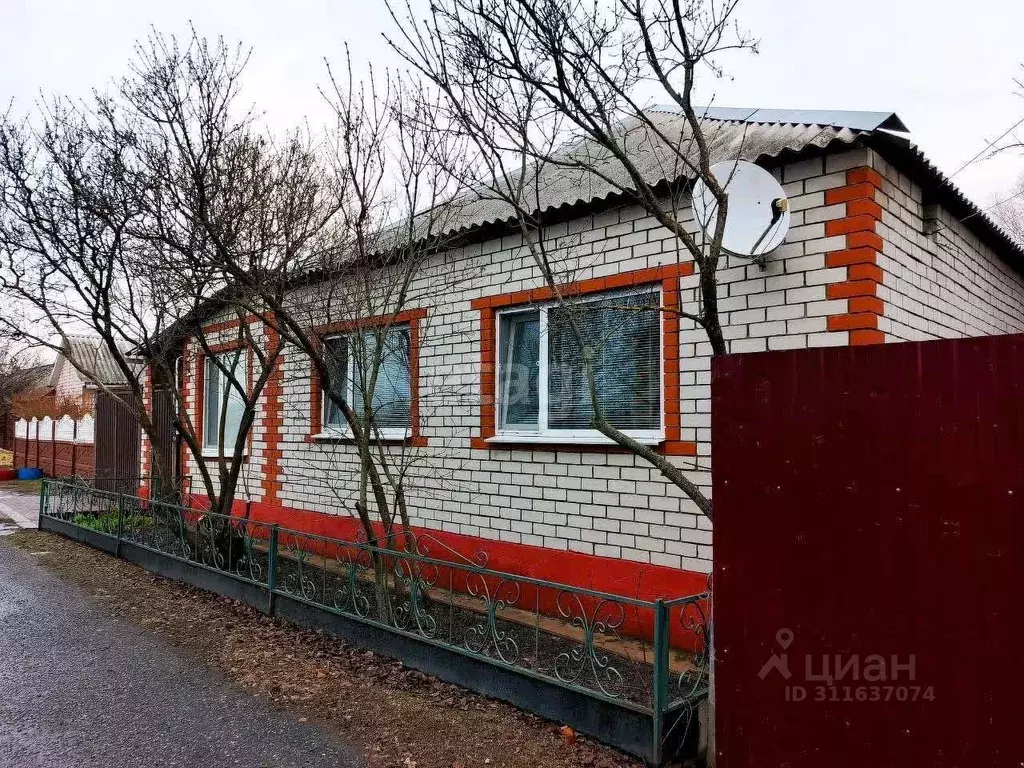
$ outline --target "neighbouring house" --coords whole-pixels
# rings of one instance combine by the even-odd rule
[[[387,379],[395,405],[385,435],[423,456],[407,488],[412,522],[462,553],[487,550],[493,567],[636,596],[700,589],[712,565],[712,525],[687,498],[642,460],[619,450],[588,427],[586,400],[545,363],[553,353],[573,357],[550,324],[552,296],[503,206],[483,199],[458,215],[460,243],[431,259],[410,289],[410,299],[393,332],[409,366]],[[727,109],[706,111],[718,159],[746,158],[773,172],[786,191],[793,216],[788,236],[764,267],[733,257],[719,269],[720,307],[731,354],[1024,332],[1024,252],[912,145],[895,113]],[[333,410],[325,407],[309,361],[288,347],[258,411],[238,491],[254,518],[345,538],[357,533],[349,499],[356,457]],[[676,243],[668,232],[598,179],[546,183],[541,205],[550,223],[546,232],[575,264],[573,292],[595,302],[640,296],[696,310],[696,279],[692,262],[678,263]],[[703,332],[672,314],[657,314],[633,328],[613,356],[622,377],[609,384],[619,416],[710,494],[712,457],[710,349]],[[199,426],[218,398],[210,367],[195,343],[185,343],[182,355],[183,406]],[[228,343],[238,322],[213,311],[206,319],[208,340]],[[467,266],[464,285],[439,296],[432,286],[453,265]],[[684,131],[683,118],[668,109],[652,112],[667,133]],[[181,455],[181,474],[195,474],[195,459]],[[525,388],[526,398],[510,405],[511,387]],[[660,181],[660,164],[650,162],[651,181]],[[266,343],[277,343],[276,332],[262,331]]]
[[[126,391],[126,379],[104,343],[98,338],[87,336],[68,336],[48,371],[46,398],[39,398],[38,413],[25,415],[16,422],[15,466],[37,466],[52,476],[82,475],[91,476],[98,473],[130,475],[133,479],[137,477],[140,440],[137,421],[130,411],[97,384],[124,395]]]
[[[18,419],[15,414],[14,400],[22,401],[36,399],[49,391],[47,387],[52,366],[48,364],[42,364],[33,366],[17,373],[16,382],[6,390],[11,393],[11,400],[0,399],[0,448],[9,450],[13,449]]]

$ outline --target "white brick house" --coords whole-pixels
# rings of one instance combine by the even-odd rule
[[[712,526],[686,497],[642,460],[612,449],[602,438],[534,411],[550,409],[555,385],[539,379],[536,408],[512,417],[502,406],[502,387],[507,385],[499,336],[531,361],[544,359],[531,335],[545,322],[546,285],[515,231],[492,209],[469,217],[464,244],[435,258],[416,281],[403,319],[413,362],[405,396],[410,402],[404,445],[423,456],[408,491],[412,521],[461,551],[487,549],[495,566],[645,596],[667,585],[681,590],[700,585],[711,566]],[[789,197],[793,220],[785,244],[761,267],[732,257],[720,269],[720,309],[730,353],[889,342],[1024,331],[1024,253],[971,204],[902,136],[900,119],[890,114],[709,110],[708,119],[722,128],[724,153],[730,131],[744,135],[743,155],[774,172]],[[286,346],[279,375],[271,383],[258,415],[239,492],[258,518],[339,536],[353,536],[356,528],[347,495],[353,492],[355,449],[331,434],[308,360]],[[564,199],[550,201],[559,216],[548,231],[573,267],[575,290],[596,300],[610,293],[662,292],[661,300],[696,307],[693,264],[678,264],[675,239],[640,209],[605,195],[582,196],[576,188]],[[658,341],[635,349],[658,375],[633,406],[639,430],[710,493],[710,348],[703,331],[665,315],[652,332]],[[186,403],[196,424],[202,422],[201,357],[186,353]],[[436,296],[436,276],[456,264],[467,268],[459,289]],[[196,474],[190,458],[182,471]]]

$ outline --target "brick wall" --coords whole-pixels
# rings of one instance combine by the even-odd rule
[[[878,294],[885,303],[885,321],[882,327],[889,341],[909,341],[1024,332],[1024,279],[945,209],[929,210],[922,188],[894,168],[876,153],[871,153],[870,161],[884,180],[877,194],[884,211],[878,228],[883,244],[878,264],[884,274],[884,283]]]
[[[54,388],[54,394],[58,399],[68,397],[81,397],[83,390],[84,380],[75,367],[69,362],[61,360],[60,374]]]
[[[625,454],[585,450],[575,446],[475,448],[481,433],[481,314],[473,302],[545,285],[517,235],[473,245],[435,260],[413,285],[408,307],[428,310],[420,326],[420,415],[426,446],[401,449],[416,452],[409,468],[409,500],[414,524],[461,534],[700,571],[710,568],[711,527],[690,501],[641,460]],[[828,297],[828,286],[848,280],[847,269],[827,266],[826,255],[845,246],[845,236],[826,233],[827,223],[847,217],[845,206],[827,204],[826,191],[847,185],[847,171],[869,162],[866,150],[856,151],[789,165],[776,170],[792,203],[792,227],[787,242],[764,270],[741,259],[728,259],[721,269],[721,307],[729,348],[735,352],[850,343],[850,331],[830,329],[828,316],[848,313],[848,301]],[[243,498],[273,501],[288,507],[351,515],[357,475],[354,450],[348,444],[311,439],[310,365],[298,353],[285,350],[279,404],[275,386],[257,423]],[[627,207],[557,225],[550,233],[559,264],[578,281],[620,276],[677,263],[676,241],[640,209]],[[710,350],[704,334],[683,322],[679,335],[680,377],[680,439],[696,446],[696,456],[672,456],[706,490],[710,485]],[[683,309],[696,309],[696,276],[681,279]],[[277,466],[277,479],[257,479],[264,459]],[[280,450],[265,442],[280,430]],[[456,285],[437,297],[434,285]]]
[[[273,372],[258,403],[237,485],[237,499],[274,502],[277,471],[275,466],[279,459],[281,372],[286,369],[283,365],[280,371]],[[182,401],[192,420],[192,424],[201,444],[202,438],[204,405],[203,372],[205,358],[200,343],[193,341],[185,346],[182,358],[182,378],[181,389]],[[238,345],[238,322],[235,316],[226,313],[213,319],[205,328],[206,342],[213,351],[223,351]],[[201,495],[206,493],[204,482],[196,459],[183,441],[182,446],[182,474],[190,479],[189,484],[192,492]],[[250,318],[250,324],[255,340],[265,348],[278,342],[276,333],[265,328],[261,322]],[[205,451],[203,460],[211,477],[215,492],[219,489],[217,457]],[[249,378],[251,385],[254,375],[252,366],[258,365],[254,357],[250,363]],[[224,450],[230,451],[232,446],[229,440]]]
[[[711,526],[692,503],[645,462],[627,454],[569,446],[479,446],[488,426],[480,411],[491,406],[481,387],[481,337],[487,338],[486,299],[545,286],[519,236],[508,236],[449,252],[428,264],[411,288],[408,309],[427,310],[419,325],[419,413],[423,440],[415,446],[391,446],[407,463],[410,512],[416,525],[457,534],[705,572],[711,564]],[[1024,326],[1024,285],[1019,277],[951,220],[941,241],[923,235],[921,192],[870,150],[857,148],[775,168],[789,198],[793,222],[785,244],[771,256],[766,270],[741,259],[727,258],[720,269],[720,307],[726,340],[732,353],[872,343],[936,336],[1007,332]],[[239,498],[338,515],[352,516],[358,475],[354,450],[349,444],[315,438],[311,409],[319,408],[308,360],[286,347],[279,379],[272,381],[260,408]],[[547,232],[557,261],[576,282],[628,276],[677,264],[676,240],[639,208],[625,207],[559,224]],[[679,328],[679,440],[695,448],[670,458],[710,494],[710,347],[703,332],[683,319]],[[697,275],[680,279],[683,310],[697,311]],[[194,396],[186,398],[194,418],[201,418]]]

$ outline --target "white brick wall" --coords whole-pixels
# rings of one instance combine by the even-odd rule
[[[921,340],[1024,332],[1024,279],[946,210],[940,212],[938,235],[924,235],[922,189],[876,154],[872,152],[871,163],[885,179],[883,219],[877,230],[885,242],[879,265],[885,273],[885,282],[878,295],[885,301],[885,316],[881,329],[887,333],[887,340]]]
[[[266,403],[265,398],[261,398],[257,406],[256,417],[252,428],[247,451],[237,484],[237,498],[244,500],[259,500],[262,496],[263,468],[264,464],[263,451],[266,447],[263,421]],[[191,405],[190,412],[194,428],[203,430],[203,414],[197,407],[198,396],[196,374],[197,366],[202,365],[201,348],[198,342],[191,342],[185,357],[185,375],[190,383],[189,399]],[[181,449],[185,458],[185,475],[190,477],[191,492],[202,495],[206,493],[202,475],[196,460],[184,442]],[[239,338],[237,328],[208,333],[207,342],[214,349],[217,345],[233,343]],[[215,491],[219,489],[218,474],[218,463],[215,458],[205,460]],[[262,325],[258,323],[252,323],[254,338],[266,345],[266,339]],[[209,323],[219,323],[236,319],[237,314],[223,313],[210,319]],[[253,380],[259,375],[259,363],[253,359]],[[230,452],[232,446],[226,445],[225,450]]]
[[[691,501],[643,461],[630,455],[516,447],[488,450],[470,448],[470,438],[480,436],[480,314],[469,305],[473,299],[543,286],[543,280],[517,235],[468,246],[432,260],[413,284],[408,308],[427,308],[419,350],[421,426],[429,446],[405,451],[410,460],[408,491],[413,524],[462,534],[700,571],[711,569],[711,526]],[[825,253],[845,248],[845,237],[825,237],[825,222],[846,216],[844,205],[826,206],[824,191],[846,185],[846,169],[872,165],[892,181],[880,233],[886,241],[880,264],[886,272],[884,330],[892,340],[1019,330],[1024,324],[1024,288],[1019,278],[955,224],[948,235],[969,257],[942,247],[920,234],[920,192],[867,149],[855,149],[775,169],[790,199],[793,225],[786,242],[771,258],[765,271],[742,259],[726,258],[719,272],[721,313],[730,351],[738,353],[848,344],[849,332],[828,332],[827,316],[846,313],[847,301],[827,300],[827,285],[846,281],[846,268],[825,268]],[[290,507],[351,516],[358,475],[353,448],[345,444],[310,442],[310,365],[294,350],[285,348],[281,504]],[[670,264],[676,261],[676,240],[639,209],[626,207],[560,224],[549,233],[558,263],[579,280]],[[697,457],[672,459],[710,494],[710,346],[703,332],[683,320],[680,326],[682,439],[697,443]],[[262,434],[258,425],[240,496],[259,500]],[[698,312],[696,275],[682,280],[684,309]],[[451,285],[439,297],[436,285]],[[465,276],[453,285],[452,274]]]

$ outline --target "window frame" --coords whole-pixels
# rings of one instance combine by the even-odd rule
[[[613,445],[614,441],[595,429],[553,429],[548,427],[549,386],[548,311],[559,306],[558,300],[550,300],[504,307],[494,312],[494,363],[495,367],[494,434],[486,439],[488,443],[515,443]],[[526,429],[508,429],[502,427],[503,391],[503,346],[505,342],[502,321],[507,316],[539,311],[538,426],[536,430]],[[665,406],[666,384],[665,323],[659,310],[658,328],[659,372],[659,428],[643,430],[633,429],[621,430],[625,434],[643,444],[658,445],[666,440],[666,413]],[[578,303],[596,302],[616,297],[656,293],[659,307],[664,300],[664,287],[657,282],[625,288],[594,291],[575,297]]]
[[[403,328],[408,335],[410,360],[409,371],[410,380],[409,393],[409,426],[401,429],[392,427],[378,429],[377,432],[383,441],[404,441],[414,437],[415,419],[416,414],[413,402],[416,395],[416,387],[413,380],[417,367],[412,358],[419,352],[414,343],[413,321],[397,319],[387,329],[388,333]],[[322,385],[319,390],[320,394],[319,432],[312,436],[316,439],[335,439],[352,440],[353,436],[348,424],[336,425],[330,424],[328,420],[329,411],[332,403]],[[347,401],[353,403],[355,392],[355,357],[349,348],[347,355],[347,369],[346,378],[348,386]],[[324,344],[334,339],[350,337],[360,333],[375,332],[377,328],[364,326],[330,333],[321,337]]]
[[[207,354],[200,354],[197,364],[201,369],[201,379],[198,383],[201,389],[202,404],[200,416],[201,432],[201,454],[203,458],[216,459],[233,456],[233,448],[237,435],[230,443],[225,442],[223,446],[224,453],[220,452],[220,439],[219,435],[211,445],[209,441],[209,431],[207,427],[207,416],[210,406],[207,390],[209,382],[209,372],[210,358],[237,354],[239,362],[244,364],[243,374],[247,398],[252,386],[251,377],[251,361],[248,348],[244,345],[218,349],[214,348]],[[247,456],[251,437],[251,433],[244,442],[243,457]],[[214,364],[213,369],[219,380],[223,372]],[[223,392],[222,387],[218,386],[218,411],[220,407],[220,398]],[[243,411],[246,406],[243,401]],[[233,393],[229,392],[228,397]]]

